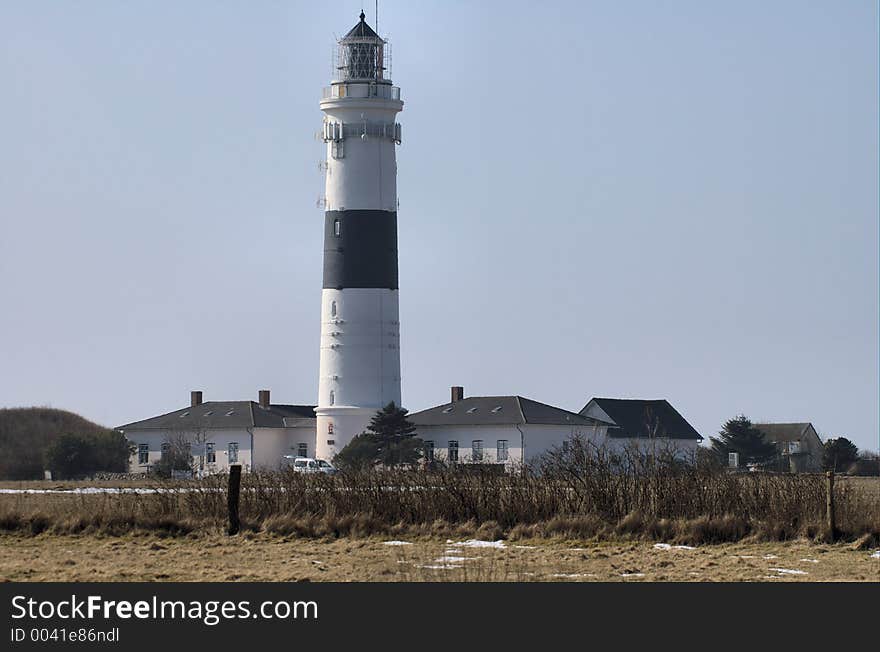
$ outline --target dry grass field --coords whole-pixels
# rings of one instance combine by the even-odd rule
[[[763,474],[731,475],[693,468],[642,469],[605,464],[542,475],[481,475],[454,470],[430,475],[393,472],[331,477],[256,472],[242,477],[240,535],[226,536],[226,478],[216,475],[202,481],[162,484],[147,481],[5,483],[0,487],[0,579],[10,581],[238,581],[880,581],[880,481],[876,478],[840,478],[835,488],[835,544],[825,525],[825,477]]]
[[[384,538],[303,539],[258,533],[248,533],[230,538],[221,534],[189,535],[183,537],[75,535],[0,535],[0,581],[510,581],[772,581],[880,581],[880,558],[872,558],[873,551],[856,549],[852,544],[821,545],[803,541],[717,544],[689,548],[639,541],[569,541],[561,539],[538,539],[498,542],[413,538],[401,542]]]

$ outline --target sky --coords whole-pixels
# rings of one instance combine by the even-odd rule
[[[381,1],[378,30],[392,41],[392,77],[405,102],[398,179],[403,405],[413,411],[448,402],[450,385],[463,385],[467,395],[517,394],[578,412],[592,396],[666,398],[707,438],[740,413],[756,421],[811,421],[823,437],[847,436],[861,448],[878,450],[878,13],[875,1],[607,2],[409,2]],[[185,407],[192,389],[203,389],[206,400],[257,400],[258,389],[271,388],[273,402],[313,404],[317,395],[323,231],[319,97],[329,78],[334,39],[358,22],[359,2],[337,1],[62,2],[6,0],[0,11],[0,407],[52,405],[111,427]]]

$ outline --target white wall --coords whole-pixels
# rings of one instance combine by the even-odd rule
[[[283,455],[297,454],[297,445],[301,442],[306,443],[308,455],[312,457],[315,453],[316,430],[314,426],[300,426],[288,428],[253,428],[253,451],[252,446],[251,432],[246,429],[213,429],[203,432],[207,443],[215,443],[215,463],[206,465],[205,472],[222,472],[229,469],[228,445],[231,441],[239,444],[238,461],[244,470],[259,469],[278,469]],[[159,430],[134,430],[123,433],[133,445],[145,444],[149,446],[149,460],[147,464],[139,464],[137,450],[131,455],[129,466],[131,472],[144,472],[161,459],[161,446],[169,438],[169,431]],[[195,433],[175,432],[174,436],[185,435],[192,445],[192,454],[196,459],[203,453],[202,443],[195,443]]]
[[[314,456],[316,431],[314,426],[306,427],[276,428],[254,428],[254,449],[253,453],[254,465],[255,469],[275,470],[279,469],[283,455],[297,455],[297,446],[300,442],[307,444],[307,456]]]
[[[425,426],[418,426],[418,437],[435,442],[435,456],[439,459],[448,459],[447,445],[451,439],[459,442],[459,462],[472,461],[472,441],[483,440],[483,462],[496,463],[496,450],[497,440],[505,438],[508,442],[508,464],[515,465],[523,462],[530,463],[544,453],[554,448],[561,448],[563,443],[576,435],[586,438],[597,446],[605,446],[615,451],[634,450],[662,452],[671,451],[685,459],[695,452],[699,445],[697,440],[665,439],[650,440],[635,438],[607,438],[607,425],[590,426],[551,425],[528,424],[517,427],[513,425]]]
[[[496,463],[497,440],[508,440],[508,465],[516,465],[522,462],[522,435],[515,425],[487,425],[485,426],[418,426],[417,435],[424,440],[433,441],[436,459],[448,460],[447,446],[450,440],[458,441],[459,447],[459,462],[467,462],[472,460],[472,441],[479,439],[483,441],[483,463]]]
[[[251,446],[251,434],[245,429],[213,429],[205,433],[207,442],[215,443],[215,464],[207,466],[206,470],[210,472],[217,472],[227,470],[229,465],[228,458],[228,443],[233,442],[239,443],[238,462],[246,471],[252,467]],[[195,442],[196,437],[194,432],[176,432],[161,430],[124,431],[125,437],[134,445],[145,444],[149,445],[149,460],[147,465],[139,464],[137,449],[130,458],[130,472],[144,472],[161,459],[161,446],[170,436],[185,435],[192,445],[192,453],[195,458],[202,454],[202,444]]]
[[[656,438],[652,440],[645,438],[609,438],[605,440],[607,446],[616,452],[633,451],[638,451],[657,455],[669,453],[673,453],[676,457],[687,460],[694,455],[699,447],[699,440],[685,439]]]

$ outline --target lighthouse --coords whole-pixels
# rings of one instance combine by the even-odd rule
[[[332,81],[323,91],[320,107],[324,115],[322,135],[326,145],[323,280],[321,311],[320,361],[316,451],[317,458],[330,459],[366,427],[374,413],[392,401],[399,406],[401,399],[397,231],[396,147],[401,141],[401,127],[395,119],[403,107],[399,90],[388,77],[389,46],[366,22],[362,11],[359,22],[337,42]]]

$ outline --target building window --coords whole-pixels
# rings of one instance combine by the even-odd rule
[[[138,444],[138,464],[143,465],[148,464],[149,460],[149,444]]]
[[[331,406],[335,404],[335,391],[331,390],[329,394],[329,403]]]
[[[338,238],[341,234],[341,222],[339,219],[335,219],[334,222],[334,235]]]
[[[308,457],[307,443],[299,443],[297,447],[297,457]]]
[[[330,309],[331,317],[336,317],[337,315],[337,305],[336,301],[332,301]]]
[[[238,457],[239,447],[238,443],[234,442],[230,442],[228,445],[228,461],[230,464],[234,464],[238,463]]]
[[[424,455],[426,460],[430,462],[434,462],[434,442],[430,440],[426,440],[424,443]]]
[[[210,464],[214,464],[216,461],[215,445],[212,441],[205,444],[206,463]]]
[[[508,440],[497,440],[497,462],[506,462],[508,459]]]
[[[448,443],[448,456],[449,462],[458,462],[458,456],[459,448],[458,441],[450,440]]]
[[[328,424],[327,433],[331,435],[334,433],[334,426],[333,422],[329,422]]]
[[[483,460],[483,440],[472,440],[472,461],[479,462]]]
[[[161,453],[161,458],[164,459],[169,452],[170,450],[170,443],[166,442],[163,442],[160,449]]]

